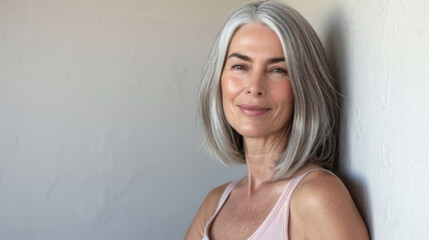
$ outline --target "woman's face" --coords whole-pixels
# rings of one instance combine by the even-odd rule
[[[293,93],[287,70],[281,42],[275,33],[264,25],[255,23],[242,26],[235,33],[230,42],[223,71],[221,77],[221,83],[223,106],[224,112],[228,122],[239,134],[246,138],[270,138],[282,135],[289,126],[293,110]]]

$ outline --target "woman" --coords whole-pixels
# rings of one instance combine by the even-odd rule
[[[200,93],[200,113],[205,132],[206,143],[211,153],[225,164],[244,163],[248,170],[248,176],[213,189],[207,196],[195,217],[185,238],[191,239],[369,239],[364,223],[347,190],[339,179],[325,168],[330,168],[336,152],[335,125],[338,113],[337,96],[334,86],[334,78],[321,43],[312,28],[301,15],[289,7],[272,0],[247,4],[233,13],[226,22],[211,50]]]

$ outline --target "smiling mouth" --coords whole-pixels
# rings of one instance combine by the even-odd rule
[[[243,104],[242,105],[238,105],[239,108],[242,113],[247,116],[254,117],[261,115],[272,109],[269,108],[255,105]]]

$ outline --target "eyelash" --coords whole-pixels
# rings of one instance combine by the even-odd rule
[[[232,67],[233,69],[242,70],[246,70],[246,67],[242,65],[236,64],[238,65],[233,65]]]
[[[288,73],[286,69],[285,71],[285,69],[276,67],[277,68],[274,68],[270,71],[277,73],[283,73],[287,74]]]
[[[284,69],[279,67],[276,67],[270,70],[269,71],[269,72],[280,73],[288,74],[288,71]],[[247,69],[244,65],[236,64],[231,67],[232,69],[241,70],[245,70]]]

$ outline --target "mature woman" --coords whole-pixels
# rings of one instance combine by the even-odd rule
[[[205,132],[206,143],[211,153],[225,164],[243,163],[247,165],[248,173],[246,177],[213,189],[207,196],[189,228],[186,239],[345,239],[369,239],[366,227],[344,184],[329,171],[336,153],[335,128],[338,113],[337,98],[333,74],[320,41],[307,21],[293,9],[278,2],[264,1],[247,4],[233,13],[225,24],[212,48],[205,72],[200,94],[200,112]]]

